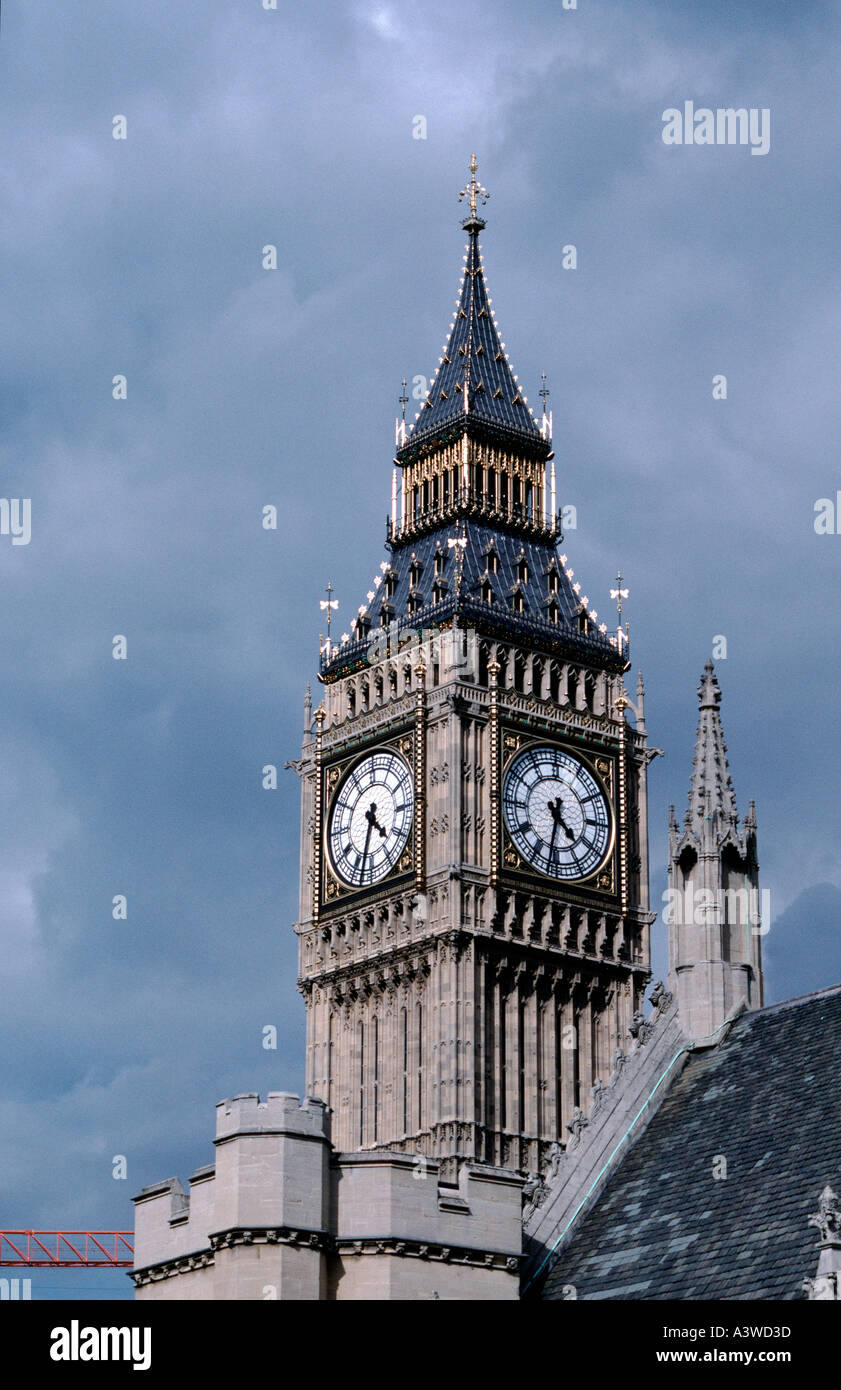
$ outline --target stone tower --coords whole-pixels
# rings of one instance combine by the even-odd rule
[[[350,631],[321,651],[322,702],[306,729],[301,757],[302,809],[299,984],[307,1005],[307,1091],[331,1107],[333,1144],[342,1151],[385,1148],[434,1157],[452,1179],[462,1159],[530,1171],[540,1168],[554,1140],[563,1139],[576,1106],[587,1111],[593,1081],[607,1077],[649,979],[647,764],[642,682],[635,707],[624,692],[628,638],[608,634],[560,547],[550,415],[535,419],[511,366],[487,292],[479,235],[484,228],[474,158],[467,188],[466,249],[456,308],[435,376],[412,427],[399,420],[385,556]]]
[[[710,1039],[742,1003],[752,1009],[762,1006],[761,932],[755,812],[753,801],[740,827],[719,710],[721,692],[712,661],[707,660],[699,687],[699,718],[688,804],[682,832],[670,807],[669,898],[670,988],[677,994],[679,1014],[687,1035],[694,1040]]]

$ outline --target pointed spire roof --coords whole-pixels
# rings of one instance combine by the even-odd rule
[[[486,202],[488,195],[475,179],[476,159],[471,157],[471,178],[461,196],[470,198],[470,215],[461,223],[468,235],[461,282],[455,312],[441,358],[427,395],[397,457],[435,435],[468,425],[484,426],[534,446],[544,455],[550,451],[513,371],[498,330],[487,289],[478,236],[486,224],[476,211],[477,196]]]
[[[737,810],[719,709],[722,695],[712,661],[707,659],[698,689],[699,703],[699,718],[689,796],[689,819],[691,824],[711,813],[717,813],[721,821],[728,822],[737,818]]]

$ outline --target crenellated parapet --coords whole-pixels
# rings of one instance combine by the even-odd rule
[[[442,1164],[417,1152],[337,1153],[330,1142],[330,1115],[322,1101],[277,1091],[262,1099],[255,1093],[239,1095],[216,1106],[216,1162],[195,1172],[186,1193],[177,1178],[147,1187],[136,1198],[134,1283],[138,1300],[337,1300],[425,1298],[515,1300],[518,1296],[521,1255],[521,1177],[489,1166],[463,1165],[456,1183],[446,1182]]]

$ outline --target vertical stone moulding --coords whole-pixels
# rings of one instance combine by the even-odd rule
[[[316,733],[314,759],[315,769],[314,818],[313,849],[313,890],[312,911],[313,923],[317,924],[319,916],[321,888],[322,850],[322,762],[323,728],[325,717],[324,705],[319,705],[315,715],[317,728]]]
[[[501,668],[498,661],[494,660],[488,666],[490,689],[489,738],[490,769],[489,774],[490,844],[490,882],[492,889],[496,889],[498,882],[499,809],[499,724],[498,681]]]
[[[417,683],[415,714],[415,890],[421,893],[424,889],[426,872],[425,855],[426,795],[425,791],[426,779],[426,668],[422,660],[416,665]]]

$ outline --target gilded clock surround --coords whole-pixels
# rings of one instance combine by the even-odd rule
[[[504,816],[500,816],[502,862],[506,873],[548,889],[554,884],[554,890],[559,891],[561,887],[574,891],[592,891],[613,896],[616,892],[618,851],[616,829],[617,819],[615,805],[616,762],[614,757],[594,756],[579,745],[567,739],[529,736],[518,733],[513,728],[502,733],[503,761],[498,777],[500,789],[504,788],[509,773],[516,760],[530,749],[553,748],[569,755],[586,768],[598,786],[607,807],[609,819],[609,842],[597,865],[587,873],[558,881],[537,869],[525,859],[509,833]]]
[[[416,771],[418,759],[417,732],[411,729],[397,737],[369,744],[351,754],[326,761],[321,758],[320,776],[322,791],[319,800],[322,809],[316,835],[317,852],[321,862],[319,881],[322,886],[322,896],[319,905],[322,910],[345,905],[348,900],[368,895],[372,892],[390,890],[396,882],[407,878],[414,874],[419,840],[417,825],[423,803],[418,801]],[[380,752],[392,752],[406,765],[413,782],[414,802],[412,821],[407,841],[396,864],[380,879],[362,887],[345,882],[334,867],[330,851],[330,826],[338,795],[353,770],[373,754]]]

